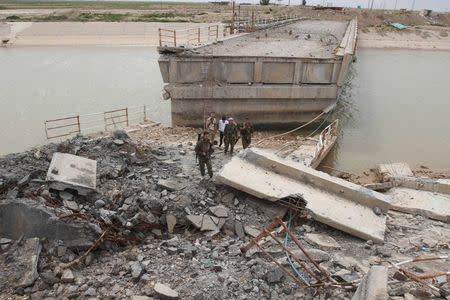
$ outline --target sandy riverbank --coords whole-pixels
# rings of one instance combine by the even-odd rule
[[[440,27],[425,26],[403,30],[405,31],[381,31],[376,28],[368,28],[360,31],[358,39],[358,46],[362,48],[393,48],[412,49],[435,50],[450,50],[450,28],[446,27]]]
[[[10,39],[10,47],[19,46],[143,46],[158,46],[158,28],[163,28],[181,30],[191,28],[205,27],[216,23],[157,23],[135,22],[91,22],[87,23],[77,22],[12,22],[10,23],[0,23],[0,39]],[[450,50],[450,28],[444,27],[423,26],[401,31],[382,31],[376,28],[366,28],[359,32],[359,48],[394,48],[440,50]],[[223,33],[223,24],[221,28],[218,32]]]
[[[158,31],[159,28],[182,30],[193,28],[204,27],[218,23],[164,23],[128,22],[124,23],[116,22],[91,22],[87,23],[77,22],[13,22],[11,23],[0,23],[0,39],[10,39],[9,47],[20,46],[127,46],[159,46]],[[181,35],[181,39],[186,38]]]

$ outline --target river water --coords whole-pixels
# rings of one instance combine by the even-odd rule
[[[377,163],[386,163],[402,161],[409,163],[413,167],[424,165],[437,170],[450,170],[450,164],[450,52],[363,49],[358,52],[358,59],[352,69],[350,84],[342,92],[336,115],[340,120],[341,129],[339,138],[336,146],[324,162],[325,165],[348,171],[355,172],[374,167]]]
[[[357,62],[353,66],[351,83],[342,92],[337,113],[341,123],[341,132],[336,146],[324,162],[326,165],[352,172],[370,168],[381,162],[405,161],[414,166],[422,164],[437,169],[450,170],[450,95],[449,73],[450,67],[450,52],[360,49]],[[146,105],[148,118],[166,125],[170,124],[170,102],[161,100],[163,85],[157,62],[158,55],[155,48],[122,47],[14,47],[0,49],[0,102],[1,106],[0,133],[0,154],[21,151],[35,145],[45,142],[44,120],[80,114],[86,114],[127,107]]]
[[[0,133],[0,154],[21,151],[31,146],[45,142],[44,120],[102,112],[127,107],[135,107],[134,112],[141,111],[136,106],[147,105],[147,118],[170,125],[170,102],[161,99],[163,85],[157,61],[158,55],[156,48],[130,47],[20,47],[0,48],[0,102],[1,106]],[[103,115],[82,118],[82,130],[93,127],[97,131],[103,129]],[[143,110],[141,116],[136,114],[131,117],[143,117]]]

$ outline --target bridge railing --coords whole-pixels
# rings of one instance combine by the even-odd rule
[[[159,36],[159,47],[175,47],[186,46],[199,45],[216,41],[219,39],[219,35],[221,25],[216,24],[207,26],[184,29],[177,30],[173,29],[167,29],[159,28],[158,32]]]
[[[51,139],[56,138],[68,136],[72,134],[81,133],[80,120],[80,116],[79,115],[75,116],[49,120],[45,120],[44,124],[46,136],[47,139]]]
[[[119,109],[67,117],[49,120],[44,121],[44,127],[47,140],[66,137],[77,134],[86,133],[92,133],[104,131],[108,131],[118,129],[125,128],[131,125],[147,121],[147,114],[150,110],[145,105],[139,106],[121,108]]]

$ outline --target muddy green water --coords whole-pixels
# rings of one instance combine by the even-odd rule
[[[18,47],[0,48],[0,102],[1,106],[0,133],[0,155],[20,151],[45,142],[44,120],[76,115],[102,112],[127,107],[147,106],[149,119],[169,125],[170,121],[170,102],[161,99],[163,85],[157,61],[158,54],[155,48],[130,47]],[[82,117],[82,131],[103,130],[103,115]],[[136,107],[133,116],[134,122],[143,117],[143,112],[139,115]]]
[[[414,166],[422,164],[437,169],[450,170],[450,52],[360,49],[357,62],[353,67],[351,84],[343,91],[336,115],[341,119],[341,132],[336,146],[324,162],[325,165],[353,172],[369,168],[381,162],[405,161]],[[20,151],[45,142],[43,120],[79,114],[85,114],[130,106],[147,105],[149,118],[167,125],[170,121],[170,102],[161,100],[162,82],[157,62],[158,54],[154,48],[122,47],[14,47],[0,49],[0,155]],[[101,124],[88,119],[85,128]]]
[[[336,115],[341,121],[340,135],[336,146],[322,164],[348,171],[355,172],[373,167],[379,163],[405,161],[413,167],[424,165],[437,170],[450,170],[450,52],[363,49],[359,51],[357,61],[353,66],[350,83],[342,92]]]

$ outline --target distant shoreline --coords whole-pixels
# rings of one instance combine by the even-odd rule
[[[167,28],[180,30],[190,28],[207,26],[213,23],[182,23],[114,22],[91,22],[87,23],[77,22],[13,22],[9,23],[0,23],[0,39],[10,39],[8,47],[27,46],[136,46],[155,47],[159,45],[158,28]],[[425,27],[397,32],[393,31],[380,33],[372,29],[359,32],[358,48],[372,48],[387,49],[392,48],[405,49],[439,50],[450,51],[450,27]]]

